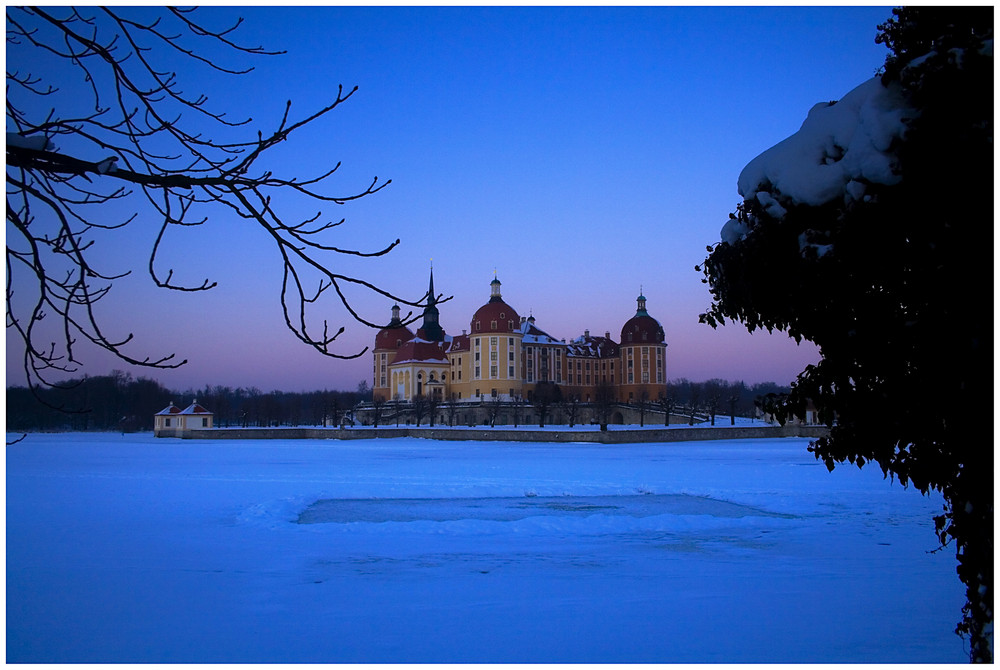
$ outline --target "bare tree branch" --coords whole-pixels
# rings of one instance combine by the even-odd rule
[[[210,108],[206,94],[187,94],[179,87],[182,74],[200,66],[229,77],[247,74],[246,57],[284,53],[242,45],[232,37],[242,19],[217,30],[196,19],[192,9],[7,7],[7,327],[25,344],[24,369],[30,386],[59,384],[54,377],[80,369],[74,348],[80,339],[135,365],[170,369],[185,364],[172,354],[142,358],[125,352],[133,334],[114,338],[103,329],[95,306],[129,270],[108,273],[92,263],[92,246],[105,231],[154,222],[157,230],[148,255],[147,271],[155,286],[178,291],[206,291],[217,285],[210,277],[192,285],[175,280],[176,269],[160,259],[167,236],[178,227],[201,226],[222,211],[249,223],[273,240],[283,271],[279,296],[286,325],[300,341],[331,358],[355,358],[367,351],[341,353],[332,349],[345,326],[332,327],[325,318],[313,320],[310,308],[321,309],[320,297],[333,294],[352,320],[374,329],[387,325],[366,319],[352,304],[344,290],[350,285],[419,310],[427,297],[409,301],[363,279],[335,270],[340,256],[371,258],[385,255],[400,243],[397,239],[373,251],[343,248],[329,239],[346,220],[325,218],[321,209],[307,219],[288,220],[283,213],[296,200],[342,205],[375,194],[392,182],[375,177],[366,186],[346,194],[330,192],[329,185],[341,164],[311,176],[277,174],[263,164],[272,149],[306,126],[323,120],[359,90],[339,88],[332,102],[297,120],[291,117],[292,102],[288,100],[272,132],[248,131],[249,137],[237,137],[254,119],[230,120],[225,111]],[[128,203],[133,213],[122,216],[114,203]]]

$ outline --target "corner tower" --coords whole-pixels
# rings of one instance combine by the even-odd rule
[[[374,348],[373,399],[380,398],[385,402],[393,397],[389,382],[388,368],[395,360],[398,350],[406,343],[414,338],[413,332],[403,324],[400,318],[400,305],[393,305],[391,312],[391,319],[388,325],[376,334]]]
[[[523,380],[521,370],[521,343],[523,336],[520,326],[520,317],[514,309],[502,299],[500,282],[495,276],[491,283],[489,300],[475,312],[470,324],[470,352],[473,366],[470,380],[474,398],[485,396],[509,398],[513,396],[521,396],[523,392]]]
[[[646,299],[641,290],[637,300],[636,313],[622,326],[620,347],[621,365],[621,383],[619,389],[619,400],[623,402],[634,402],[642,400],[655,400],[666,395],[665,351],[666,346],[663,326],[647,312]]]

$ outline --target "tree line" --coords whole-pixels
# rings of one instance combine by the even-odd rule
[[[171,390],[154,380],[143,377],[133,378],[131,374],[117,370],[105,376],[86,376],[68,381],[57,387],[40,387],[33,389],[19,385],[7,388],[7,432],[44,431],[152,431],[153,416],[172,402],[182,409],[195,400],[214,413],[214,424],[219,427],[250,427],[316,425],[339,422],[345,413],[372,395],[365,381],[353,391],[329,390],[303,392],[263,391],[256,387],[206,386],[200,389]]]
[[[155,380],[116,370],[108,375],[76,378],[55,387],[30,388],[16,385],[7,389],[7,431],[152,431],[154,414],[173,403],[182,409],[195,400],[214,414],[216,427],[256,427],[337,424],[358,404],[371,402],[371,392],[367,383],[362,381],[354,391],[330,390],[302,392],[273,391],[265,392],[256,387],[206,386],[200,389],[170,390]],[[741,381],[710,380],[696,383],[683,378],[669,382],[666,399],[672,403],[672,412],[695,411],[700,415],[755,416],[755,400],[770,393],[788,392],[789,388],[770,382],[748,385]]]

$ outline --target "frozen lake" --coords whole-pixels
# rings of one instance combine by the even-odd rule
[[[936,553],[932,519],[943,502],[883,479],[878,468],[843,466],[830,473],[806,451],[806,439],[752,440],[623,445],[436,442],[412,438],[365,441],[301,440],[195,441],[112,434],[33,435],[7,449],[7,662],[352,662],[781,663],[966,662],[965,645],[952,633],[964,600],[951,549]]]

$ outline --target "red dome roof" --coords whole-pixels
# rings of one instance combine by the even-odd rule
[[[637,299],[637,310],[635,315],[624,324],[621,333],[621,345],[625,346],[634,343],[653,343],[660,344],[664,343],[664,331],[662,325],[654,318],[649,315],[646,310],[646,298],[641,294]]]
[[[665,338],[663,328],[657,320],[648,315],[637,315],[628,320],[623,327],[621,333],[621,343],[623,346],[635,343],[663,343]]]
[[[375,340],[375,350],[388,349],[395,350],[404,343],[413,339],[414,335],[408,327],[400,325],[396,327],[390,327],[384,328],[377,333]]]
[[[516,311],[502,300],[491,300],[476,311],[471,322],[471,333],[509,333],[520,332],[520,318]]]
[[[520,318],[516,311],[502,300],[500,290],[501,282],[495,277],[491,283],[491,295],[488,303],[479,308],[475,313],[471,322],[471,333],[509,333],[520,332]]]

